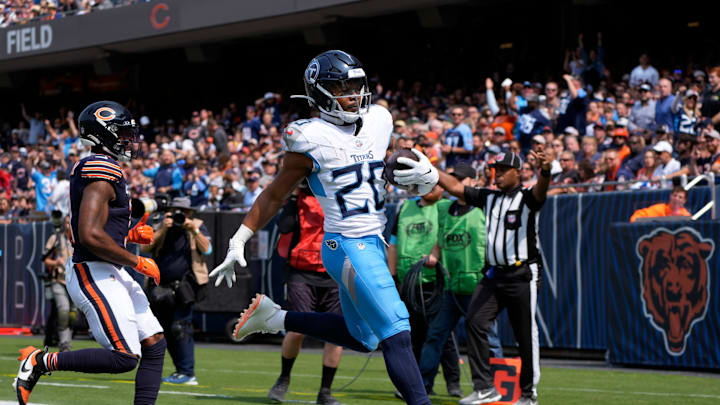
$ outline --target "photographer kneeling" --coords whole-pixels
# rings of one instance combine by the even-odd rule
[[[194,371],[194,345],[192,319],[196,288],[208,282],[208,272],[204,257],[212,252],[209,234],[201,219],[192,218],[194,212],[187,197],[175,197],[167,208],[162,221],[156,230],[154,242],[143,246],[142,251],[151,253],[160,270],[161,285],[150,290],[148,294],[152,310],[160,322],[167,336],[167,347],[177,371],[162,381],[169,383],[192,385],[198,384]]]

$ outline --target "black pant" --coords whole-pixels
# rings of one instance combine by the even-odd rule
[[[488,332],[500,312],[507,307],[510,322],[516,339],[518,343],[522,365],[520,380],[523,395],[536,395],[536,387],[540,377],[539,356],[539,335],[535,317],[537,298],[541,277],[541,268],[536,263],[513,268],[495,268],[490,271],[492,277],[486,276],[474,291],[467,315],[472,318],[467,323],[471,372],[475,390],[487,389],[494,385],[489,362]]]
[[[458,355],[455,344],[452,339],[447,339],[443,347],[440,363],[443,369],[443,375],[447,385],[454,384],[459,384],[460,380],[460,373]],[[429,324],[421,314],[411,313],[409,320],[411,328],[411,341],[413,353],[418,364],[420,366],[422,348],[426,340],[429,327]]]

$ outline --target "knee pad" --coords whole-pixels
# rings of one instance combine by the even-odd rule
[[[112,351],[114,359],[115,366],[111,372],[114,373],[122,373],[127,372],[132,370],[136,367],[138,362],[138,358],[132,355],[123,353],[116,351]]]

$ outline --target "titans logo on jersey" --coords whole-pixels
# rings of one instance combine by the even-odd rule
[[[74,251],[72,260],[76,263],[88,261],[103,261],[78,242],[78,229],[80,214],[80,207],[85,187],[95,181],[106,181],[113,186],[116,198],[109,202],[108,218],[104,228],[105,232],[121,247],[125,247],[125,239],[129,231],[130,211],[130,203],[123,174],[118,162],[106,155],[94,154],[81,160],[73,167],[70,177],[71,219],[71,235]]]
[[[384,209],[385,181],[382,177],[385,154],[389,144],[393,127],[391,114],[384,107],[373,105],[363,117],[361,130],[355,135],[355,125],[339,126],[318,118],[293,122],[286,129],[283,135],[285,150],[303,154],[313,160],[314,168],[308,179],[311,189],[322,206],[325,215],[324,232],[338,233],[348,237],[357,237],[382,233],[386,220]]]

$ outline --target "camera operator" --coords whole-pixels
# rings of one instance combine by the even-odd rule
[[[46,242],[43,262],[46,267],[46,279],[49,283],[57,315],[58,349],[62,352],[71,350],[72,331],[69,324],[70,312],[70,301],[65,282],[65,262],[73,253],[72,245],[68,238],[69,216],[64,217],[60,211],[52,211],[51,215],[54,231]],[[53,322],[48,318],[45,343],[52,343],[55,331],[51,326]]]
[[[176,197],[166,209],[162,220],[155,232],[154,242],[143,246],[143,251],[151,253],[159,268],[162,282],[159,286],[154,287],[149,293],[151,307],[169,337],[167,341],[167,347],[177,371],[162,381],[177,384],[198,385],[194,370],[194,345],[192,319],[196,288],[208,282],[208,272],[204,257],[212,252],[209,234],[202,220],[193,218],[194,211],[191,207],[189,197]]]

